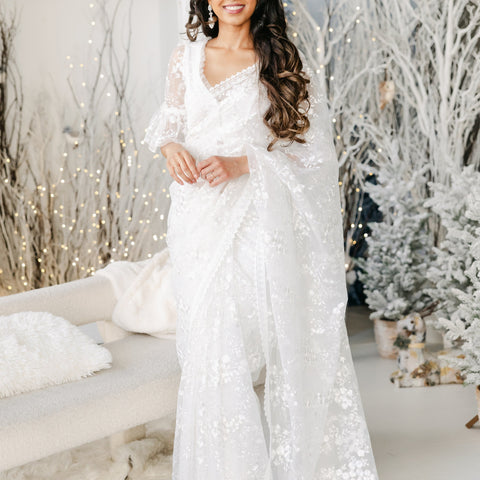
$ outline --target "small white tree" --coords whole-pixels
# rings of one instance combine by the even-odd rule
[[[467,196],[467,207],[465,213],[467,219],[476,225],[475,236],[471,236],[467,234],[470,241],[468,254],[472,259],[472,263],[465,272],[469,285],[461,289],[453,287],[453,293],[457,296],[459,304],[457,309],[450,318],[441,318],[439,323],[447,329],[446,337],[453,342],[458,338],[464,341],[461,347],[465,358],[453,358],[452,362],[460,368],[465,377],[464,384],[471,384],[480,385],[480,184],[478,180]]]
[[[367,183],[365,187],[372,199],[378,204],[383,216],[382,222],[369,224],[373,233],[367,238],[368,249],[367,258],[356,260],[361,269],[360,278],[364,285],[367,303],[373,311],[369,317],[391,320],[396,320],[413,311],[422,312],[430,306],[431,300],[426,291],[430,286],[426,278],[426,271],[429,263],[431,242],[427,224],[429,213],[423,206],[423,198],[417,193],[424,188],[426,168],[411,172],[408,164],[399,157],[397,140],[392,140],[387,162],[369,167],[370,173],[374,173],[377,183]]]
[[[452,177],[451,188],[439,183],[429,183],[435,195],[426,201],[425,205],[438,215],[446,233],[439,247],[434,247],[435,258],[427,273],[427,277],[431,282],[433,286],[428,292],[433,299],[439,301],[436,310],[436,317],[450,319],[460,307],[461,301],[455,291],[466,291],[471,285],[471,281],[467,274],[467,270],[471,268],[474,258],[470,247],[478,235],[480,221],[467,217],[466,212],[472,196],[467,196],[467,192],[472,192],[480,183],[480,172],[475,171],[473,165],[464,168],[461,174]],[[433,323],[433,327],[440,328],[438,321]]]

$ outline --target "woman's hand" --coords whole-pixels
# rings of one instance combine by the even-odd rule
[[[161,151],[167,161],[166,164],[169,172],[173,179],[182,185],[184,184],[182,179],[191,184],[196,183],[196,181],[199,176],[199,172],[196,166],[195,160],[192,156],[180,143],[170,142],[162,147]]]
[[[212,156],[197,163],[197,167],[200,172],[200,176],[209,182],[211,187],[218,185],[222,182],[236,178],[244,174],[249,172],[247,156],[236,156],[232,157],[222,156]]]

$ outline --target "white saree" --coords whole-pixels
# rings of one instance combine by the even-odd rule
[[[344,318],[347,299],[337,163],[327,103],[318,86],[318,79],[302,58],[305,71],[310,78],[311,124],[304,144],[279,142],[270,153],[267,148],[272,136],[262,119],[268,104],[265,87],[258,81],[258,63],[250,66],[212,87],[203,75],[206,37],[178,43],[170,58],[164,103],[152,118],[144,140],[152,151],[171,141],[182,143],[198,162],[213,155],[232,156],[247,155],[250,172],[213,188],[201,178],[194,184],[172,182],[169,188],[171,203],[168,217],[167,244],[172,265],[172,278],[177,310],[176,346],[182,373],[179,387],[173,457],[173,480],[321,480],[336,479],[374,480],[378,478],[348,341]],[[265,403],[263,407],[253,387],[265,366]],[[261,420],[262,407],[269,424],[265,432]]]

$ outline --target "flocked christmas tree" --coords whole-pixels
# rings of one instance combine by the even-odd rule
[[[460,368],[465,377],[464,384],[471,384],[480,385],[480,182],[479,178],[480,174],[475,173],[476,184],[471,186],[471,189],[466,196],[466,205],[465,216],[467,222],[471,222],[471,226],[475,226],[474,236],[466,231],[462,241],[468,244],[468,255],[473,260],[465,272],[468,284],[462,288],[452,288],[452,293],[458,298],[458,309],[448,318],[441,318],[439,323],[447,329],[446,337],[453,342],[457,339],[463,340],[461,347],[465,358],[455,358],[451,361]]]
[[[367,259],[357,259],[361,269],[360,278],[364,285],[367,303],[372,311],[370,318],[379,318],[389,320],[397,320],[411,312],[424,312],[432,303],[427,291],[430,285],[425,276],[431,256],[431,242],[427,225],[429,213],[423,206],[423,197],[417,193],[424,188],[425,169],[420,169],[412,172],[409,165],[399,156],[398,141],[392,140],[384,162],[379,161],[373,166],[369,167],[370,173],[374,173],[377,183],[367,183],[365,187],[370,196],[378,205],[383,217],[381,222],[370,224],[372,234],[367,238],[368,250]]]
[[[406,195],[406,179],[418,177],[419,170],[429,179],[448,188],[453,177],[459,175],[463,165],[475,165],[477,169],[480,161],[479,150],[478,121],[480,109],[480,81],[478,55],[480,9],[470,0],[446,3],[438,0],[413,4],[408,0],[376,0],[369,3],[368,17],[371,28],[371,39],[377,47],[371,54],[379,59],[373,64],[379,66],[384,62],[383,75],[378,77],[380,114],[371,110],[365,112],[365,127],[375,148],[371,159],[376,171],[403,171],[403,182],[390,175],[390,180],[378,176],[380,188],[383,184],[387,190],[383,194],[367,186],[384,215],[384,221],[378,225],[371,223],[372,235],[369,239],[369,259],[363,265],[367,302],[374,311],[372,315],[395,319],[410,302],[412,310],[418,310],[422,303],[429,303],[429,279],[420,279],[426,273],[432,260],[433,245],[439,245],[443,238],[441,219],[431,210],[427,227],[428,241],[422,221],[425,210],[422,200],[432,195],[425,182],[417,182],[410,200]],[[399,278],[400,272],[407,274],[407,259],[402,266],[396,255],[405,256],[409,242],[409,232],[417,230],[419,235],[412,238],[411,277]],[[410,218],[393,219],[387,209],[395,201],[400,201],[399,210],[411,211]],[[398,154],[392,154],[392,138],[398,139],[397,148]],[[423,248],[426,254],[419,264],[417,255]],[[419,287],[410,298],[410,288],[416,282]],[[404,166],[400,169],[395,166],[400,160]],[[375,67],[371,75],[379,76]],[[389,235],[388,239],[380,239],[381,235]]]
[[[442,225],[446,231],[445,236],[439,247],[434,247],[435,260],[427,271],[427,276],[433,285],[429,292],[432,298],[438,301],[436,309],[436,317],[450,319],[461,306],[461,301],[456,291],[464,292],[471,288],[471,280],[467,274],[467,270],[470,269],[474,260],[471,246],[478,234],[480,221],[467,217],[468,202],[472,202],[472,197],[465,194],[474,191],[480,183],[480,173],[475,171],[473,165],[464,168],[461,174],[452,176],[452,182],[450,188],[440,183],[429,184],[434,192],[434,196],[426,201],[426,205],[439,216]],[[433,323],[433,327],[440,328],[438,321]]]

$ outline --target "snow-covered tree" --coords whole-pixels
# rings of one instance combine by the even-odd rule
[[[464,291],[472,285],[467,272],[471,267],[474,260],[471,248],[480,227],[480,219],[471,218],[466,215],[468,204],[472,202],[472,196],[467,196],[467,192],[473,192],[480,183],[480,172],[476,171],[472,165],[464,168],[461,174],[452,176],[451,186],[448,187],[440,183],[429,183],[434,193],[433,197],[427,200],[425,205],[438,215],[446,233],[439,247],[434,247],[435,258],[427,273],[427,277],[431,282],[433,286],[428,292],[432,298],[438,301],[436,312],[437,318],[451,318],[460,307],[461,301],[455,291]],[[441,325],[436,321],[433,325],[438,329]]]
[[[458,297],[458,309],[448,318],[441,318],[439,323],[447,329],[446,337],[453,342],[458,338],[462,340],[461,348],[464,354],[464,358],[456,358],[452,359],[465,375],[465,384],[471,384],[480,385],[480,183],[478,179],[476,184],[472,186],[467,196],[465,215],[466,219],[476,225],[475,236],[467,234],[470,240],[468,254],[472,259],[471,265],[465,271],[469,284],[461,288],[452,288],[453,293]]]
[[[377,66],[372,75],[377,76],[379,110],[367,112],[363,126],[369,134],[375,153],[371,158],[375,173],[394,168],[399,159],[404,165],[405,179],[422,171],[425,178],[448,190],[453,178],[459,175],[464,165],[474,165],[478,170],[480,141],[478,121],[480,117],[480,65],[478,47],[480,40],[480,9],[477,3],[470,0],[447,1],[435,0],[413,3],[409,0],[375,0],[369,3],[368,19],[371,30],[371,39],[377,47],[371,53],[377,60],[372,63]],[[382,225],[369,224],[373,230],[369,245],[369,257],[376,256],[377,266],[370,257],[363,277],[370,303],[378,314],[386,311],[393,317],[400,311],[398,303],[398,286],[388,286],[394,272],[403,270],[392,265],[396,245],[405,243],[404,229],[416,228],[407,218],[398,223],[395,237],[394,221],[387,216]],[[422,234],[417,239],[427,253],[419,270],[415,269],[415,274],[425,275],[430,262],[433,246],[442,243],[445,230],[437,213],[430,209],[427,228],[429,240]],[[410,203],[412,218],[421,218],[425,212],[424,201],[433,195],[426,181],[418,183],[414,193],[417,201]],[[379,206],[383,213],[390,194],[393,201],[402,198],[403,184],[387,182],[391,189],[377,195]],[[392,137],[398,140],[397,154],[392,155]],[[390,235],[383,246],[379,235]],[[383,63],[383,75],[378,75],[378,68]],[[421,293],[428,296],[430,291],[427,286]],[[391,313],[384,306],[390,302]],[[386,182],[380,181],[380,189]],[[426,226],[418,224],[422,231]],[[425,286],[430,282],[423,278]]]
[[[365,187],[372,199],[379,205],[383,218],[381,222],[369,224],[372,232],[367,240],[368,250],[366,259],[357,259],[361,269],[360,278],[364,285],[367,303],[372,311],[370,318],[378,318],[396,320],[413,311],[422,312],[432,304],[427,290],[430,286],[426,276],[426,271],[430,261],[431,243],[427,223],[430,214],[423,206],[423,199],[419,192],[423,191],[425,180],[425,168],[412,172],[409,165],[399,156],[398,141],[394,139],[390,145],[390,151],[386,153],[385,161],[369,168],[376,179],[377,183],[367,183]]]

